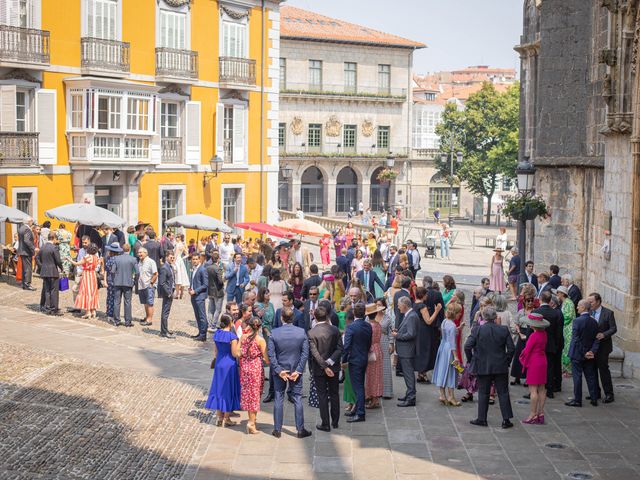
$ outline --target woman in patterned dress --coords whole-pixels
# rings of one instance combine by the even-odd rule
[[[109,245],[105,248],[108,253],[105,259],[105,268],[107,288],[106,310],[107,316],[110,320],[114,315],[115,289],[114,283],[115,279],[115,270],[114,272],[115,259],[117,255],[123,252],[122,248],[115,241],[116,245]]]
[[[63,273],[68,276],[72,267],[71,260],[70,245],[73,237],[71,233],[65,229],[65,224],[60,224],[60,225],[56,232],[57,238],[59,243],[58,246],[63,267]]]
[[[259,334],[262,327],[262,321],[257,317],[253,317],[248,324],[250,331],[250,335],[243,335],[241,342],[240,369],[241,401],[241,409],[248,411],[248,421],[246,429],[248,434],[257,434],[256,421],[257,413],[260,409],[261,398],[264,382],[263,362],[268,365],[269,362],[266,349],[266,341]]]
[[[365,397],[368,401],[366,408],[372,409],[380,407],[380,399],[383,395],[384,386],[383,371],[384,370],[381,343],[382,331],[381,322],[384,316],[385,308],[377,303],[367,305],[366,312],[368,321],[372,328],[372,338],[365,378]]]
[[[175,252],[175,263],[176,275],[175,279],[176,289],[176,294],[178,299],[182,299],[185,288],[188,289],[190,284],[185,259],[188,249],[184,242],[184,235],[179,233],[176,237]]]
[[[383,399],[389,399],[393,398],[393,378],[391,357],[393,353],[393,347],[391,334],[393,329],[394,323],[393,308],[387,308],[387,301],[384,297],[376,299],[376,304],[385,308],[384,314],[381,322],[380,322],[382,334],[380,344],[382,352],[383,372]]]
[[[72,261],[73,266],[81,266],[83,271],[75,303],[75,308],[85,310],[85,315],[81,318],[96,318],[96,311],[99,307],[99,301],[96,271],[100,263],[98,255],[98,249],[95,244],[91,244],[86,250],[87,254],[78,262]]]

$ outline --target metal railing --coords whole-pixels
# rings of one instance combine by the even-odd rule
[[[256,61],[251,59],[232,57],[223,57],[219,57],[220,73],[220,83],[227,83],[251,85],[256,85]]]
[[[198,75],[198,53],[194,51],[161,47],[156,48],[156,76],[167,76],[193,79],[197,79]]]
[[[130,71],[130,44],[126,42],[89,37],[81,38],[81,64],[83,68],[120,72],[127,73]]]
[[[296,83],[288,82],[281,89],[280,93],[287,95],[305,94],[320,95],[326,95],[349,96],[404,100],[407,96],[407,90],[403,88],[383,88],[376,86],[357,85],[357,86],[343,84],[339,85],[304,83]]]
[[[413,148],[411,153],[413,158],[424,158],[435,159],[435,157],[441,153],[440,149],[428,148]]]
[[[35,132],[0,132],[0,166],[6,167],[9,166],[37,166],[39,162],[39,142],[38,144],[39,133]]]
[[[182,137],[163,137],[161,140],[161,163],[172,164],[180,164],[184,163],[184,159],[182,151]]]
[[[410,150],[404,147],[396,148],[379,148],[375,146],[367,147],[344,147],[337,144],[323,144],[321,147],[297,146],[288,145],[280,150],[280,156],[286,157],[309,156],[343,157],[350,158],[384,158],[391,155],[395,157],[407,157]]]
[[[232,139],[226,137],[223,141],[223,163],[228,164],[234,163],[233,162],[233,144]]]
[[[0,60],[5,61],[12,61],[36,64],[50,64],[50,32],[41,30],[17,27],[6,25],[0,25]]]

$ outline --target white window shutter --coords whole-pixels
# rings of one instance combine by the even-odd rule
[[[243,105],[234,105],[234,113],[233,117],[234,121],[233,130],[233,164],[247,164],[245,145],[246,135],[246,114],[247,108]]]
[[[201,164],[201,102],[197,101],[188,101],[186,105],[186,164]]]
[[[157,164],[161,163],[161,149],[160,118],[161,100],[158,98],[154,98],[150,104],[150,108],[153,112],[153,118],[150,114],[150,121],[154,121],[153,130],[154,130],[154,134],[151,140],[151,161],[153,164]]]
[[[216,147],[215,151],[217,156],[224,159],[224,105],[219,102],[216,106]]]
[[[57,128],[56,104],[57,94],[56,90],[50,89],[41,89],[36,92],[36,129],[39,133],[39,163],[42,165],[55,165],[57,154]]]
[[[9,132],[16,132],[16,85],[2,85],[0,88],[0,131]]]

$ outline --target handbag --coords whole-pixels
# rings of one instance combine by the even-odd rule
[[[69,280],[68,278],[63,276],[64,277],[59,278],[59,291],[64,291],[69,290]]]
[[[99,289],[104,288],[104,284],[102,278],[102,276],[98,274],[96,277],[97,279],[97,288]]]
[[[377,356],[375,352],[374,351],[370,351],[368,354],[368,362],[373,362],[377,361]]]

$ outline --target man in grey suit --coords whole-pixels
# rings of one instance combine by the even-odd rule
[[[36,289],[31,285],[32,277],[32,259],[36,252],[36,247],[34,243],[34,236],[31,228],[33,224],[33,219],[29,217],[18,229],[18,245],[17,254],[20,258],[22,267],[22,289],[34,291]]]
[[[420,320],[417,314],[412,308],[412,303],[410,297],[400,297],[398,301],[398,308],[403,317],[403,319],[397,331],[391,332],[395,340],[395,348],[406,385],[406,393],[404,397],[399,399],[398,407],[404,407],[415,406],[416,402],[416,381],[414,367],[414,360],[416,353],[416,345],[419,323]]]
[[[55,244],[56,240],[56,234],[50,231],[48,239],[36,256],[36,262],[40,269],[40,275],[43,280],[42,294],[41,299],[41,307],[42,311],[50,315],[54,315],[58,316],[62,315],[59,309],[59,286],[58,281],[59,277],[59,273],[62,269],[62,264],[59,250]]]
[[[495,384],[499,400],[501,412],[503,418],[502,429],[514,427],[510,420],[513,416],[508,387],[508,378],[509,366],[514,355],[515,349],[508,327],[495,324],[497,314],[495,308],[488,306],[483,309],[482,317],[487,323],[473,329],[464,346],[465,353],[470,363],[473,358],[473,373],[477,374],[479,391],[478,396],[478,415],[476,419],[470,421],[471,425],[486,426],[491,384]]]
[[[596,383],[599,400],[601,394],[600,382],[604,391],[604,395],[603,403],[612,403],[614,399],[613,385],[609,368],[609,357],[613,349],[612,338],[617,332],[617,327],[613,311],[603,306],[601,295],[595,292],[589,295],[588,299],[591,304],[591,315],[596,321],[598,325],[598,333],[595,338],[599,341],[599,347],[595,356],[596,370],[596,376],[599,376],[600,381]]]
[[[113,269],[115,294],[114,305],[114,314],[113,321],[115,326],[120,325],[120,306],[124,296],[124,305],[125,327],[132,327],[132,292],[134,284],[134,278],[137,273],[138,264],[137,260],[133,256],[129,255],[130,249],[129,243],[123,246],[124,254],[115,257]]]
[[[160,267],[158,285],[158,297],[162,298],[161,325],[160,336],[166,338],[174,338],[173,334],[168,328],[168,320],[172,304],[175,287],[175,277],[174,268],[175,256],[172,249],[166,253],[165,259],[165,263]]]

